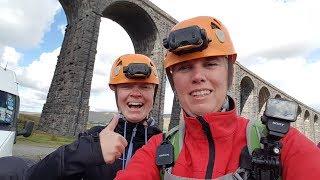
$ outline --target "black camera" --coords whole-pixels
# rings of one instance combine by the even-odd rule
[[[297,115],[298,104],[294,102],[280,98],[269,98],[267,102],[264,114],[262,118],[262,123],[266,125],[269,135],[278,137],[282,137],[288,132],[290,127],[290,123],[296,121]]]
[[[132,79],[145,79],[149,77],[151,73],[152,70],[151,67],[146,64],[142,63],[130,63],[129,65],[124,67],[123,70],[124,73],[127,78]]]
[[[171,52],[178,55],[189,53],[197,51],[200,51],[206,48],[207,48],[208,44],[210,41],[207,36],[205,29],[201,29],[200,27],[196,26],[191,26],[185,28],[176,30],[170,33],[168,37],[168,38],[163,39],[163,46]]]
[[[280,159],[282,144],[280,140],[289,130],[290,126],[290,123],[295,121],[297,117],[297,111],[298,107],[297,103],[280,98],[271,98],[267,101],[264,114],[261,118],[263,124],[265,124],[267,129],[267,137],[262,136],[260,139],[260,143],[264,145],[260,148],[255,149],[252,153],[252,171],[254,179],[277,179],[280,177],[282,170]]]

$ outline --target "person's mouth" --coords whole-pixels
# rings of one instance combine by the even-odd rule
[[[128,102],[127,105],[130,109],[140,109],[144,104],[141,102]]]
[[[209,89],[197,89],[192,91],[188,94],[194,97],[203,97],[208,95],[213,91]]]

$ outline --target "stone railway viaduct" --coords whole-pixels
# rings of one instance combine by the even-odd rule
[[[157,65],[161,83],[158,89],[156,100],[152,114],[158,122],[161,128],[163,125],[163,112],[165,88],[165,75],[162,63],[164,55],[164,49],[162,46],[162,39],[167,35],[169,31],[178,21],[147,0],[59,0],[64,10],[67,17],[67,24],[65,35],[56,67],[47,98],[42,111],[39,129],[55,134],[70,135],[75,135],[84,130],[88,118],[89,106],[88,107],[94,65],[99,29],[101,18],[108,18],[116,22],[124,28],[130,37],[134,46],[135,52],[144,54],[152,58]],[[266,100],[270,97],[280,97],[292,100],[299,104],[299,115],[297,120],[293,125],[315,142],[319,142],[320,138],[319,116],[319,112],[309,107],[283,92],[262,79],[242,66],[238,63],[235,64],[235,76],[232,88],[230,90],[229,94],[235,98],[239,113],[251,119],[258,119],[263,112]],[[174,98],[172,110],[170,127],[177,124],[180,112],[180,108],[176,98]]]

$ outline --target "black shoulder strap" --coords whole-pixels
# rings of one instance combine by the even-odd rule
[[[246,170],[252,170],[252,166],[251,161],[252,163],[252,158],[250,154],[249,155],[248,147],[246,146],[244,147],[243,148],[240,155],[240,161],[239,163],[240,167]]]

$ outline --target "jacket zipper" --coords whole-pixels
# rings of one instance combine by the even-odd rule
[[[209,148],[209,157],[206,172],[205,179],[212,179],[212,177],[214,165],[215,152],[214,145],[214,140],[213,140],[211,131],[209,125],[204,119],[202,116],[198,116],[197,118],[200,123],[202,126],[202,128],[207,137]]]

